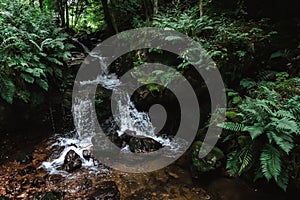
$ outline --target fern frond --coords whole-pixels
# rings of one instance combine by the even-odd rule
[[[272,143],[274,141],[282,150],[288,154],[293,148],[294,146],[293,139],[292,135],[285,134],[272,131],[268,132],[267,134],[269,141],[269,143]]]
[[[266,179],[269,180],[273,177],[276,181],[281,171],[281,161],[280,152],[270,144],[267,144],[262,151],[260,158],[262,171]]]
[[[289,119],[285,117],[286,118],[284,118],[277,120],[276,121],[277,125],[276,126],[277,129],[284,131],[288,131],[292,133],[300,134],[300,132],[297,122],[295,120]]]
[[[276,181],[277,185],[285,191],[286,191],[288,184],[289,180],[288,171],[286,169],[282,169],[281,172],[280,176],[278,177]]]
[[[285,110],[280,110],[275,113],[276,117],[282,118],[286,118],[295,120],[296,119],[292,112]]]
[[[238,156],[240,164],[240,168],[239,169],[238,174],[241,175],[241,173],[249,168],[253,162],[253,153],[254,155],[253,147],[252,143],[248,145],[243,148],[240,152],[239,156]]]
[[[236,132],[240,132],[244,130],[245,126],[242,124],[234,122],[224,122],[219,124],[216,126],[222,127],[224,129]]]
[[[237,150],[233,150],[235,151],[230,152],[227,157],[226,168],[227,169],[229,170],[229,174],[232,176],[238,173],[238,172],[240,168],[238,155],[238,151]]]
[[[258,76],[258,80],[261,81],[268,81],[272,80],[276,78],[276,74],[279,72],[269,70],[265,70],[260,72],[259,72]]]

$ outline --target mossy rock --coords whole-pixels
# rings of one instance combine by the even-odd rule
[[[222,150],[216,147],[213,148],[204,158],[200,158],[199,156],[199,152],[202,146],[203,142],[199,141],[197,141],[193,144],[192,151],[192,163],[197,170],[201,173],[204,173],[212,171],[220,167],[221,165],[221,161],[224,157]]]

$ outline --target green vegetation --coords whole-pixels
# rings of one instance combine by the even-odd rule
[[[295,3],[290,1],[282,3],[270,11],[273,1],[265,0],[266,4],[258,6],[258,1],[243,0],[237,1],[209,0],[125,0],[69,0],[1,0],[0,5],[0,91],[1,103],[0,110],[11,105],[30,105],[46,107],[43,112],[59,112],[51,108],[52,102],[46,98],[60,99],[55,102],[57,107],[71,109],[71,92],[79,64],[67,65],[72,55],[75,60],[81,60],[76,57],[82,50],[80,46],[74,47],[71,39],[75,38],[92,48],[100,41],[119,32],[133,28],[150,26],[179,31],[199,42],[212,58],[221,72],[227,89],[228,105],[226,109],[226,122],[219,124],[224,130],[215,152],[218,156],[211,154],[204,160],[197,157],[203,136],[202,132],[208,125],[200,128],[199,133],[191,151],[191,163],[186,164],[192,165],[202,172],[223,168],[233,176],[238,175],[252,181],[263,179],[275,181],[285,192],[291,185],[300,188],[300,78],[300,47],[298,10],[294,8]],[[154,97],[166,98],[165,89],[180,73],[187,77],[199,97],[206,96],[202,93],[203,80],[196,76],[191,66],[184,58],[158,49],[144,49],[129,53],[119,64],[122,72],[126,69],[135,68],[134,75],[140,82],[147,85],[145,94]],[[173,67],[170,71],[157,70],[145,76],[139,66],[150,61],[164,64]],[[107,107],[107,93],[97,94],[96,106]],[[147,84],[157,79],[161,81],[163,85]],[[177,38],[169,37],[167,42],[171,42]],[[207,102],[202,103],[207,107]]]
[[[289,179],[289,174],[294,173],[299,170],[291,165],[295,156],[296,151],[292,151],[299,148],[298,140],[300,133],[300,128],[299,124],[300,116],[300,78],[289,78],[286,72],[281,73],[276,73],[274,81],[262,81],[256,82],[252,80],[242,80],[241,85],[248,90],[248,96],[241,98],[241,101],[234,101],[238,108],[233,111],[227,112],[227,117],[228,121],[219,125],[225,129],[233,132],[224,137],[224,141],[235,141],[236,145],[231,149],[227,159],[227,168],[231,175],[237,174],[240,175],[248,171],[253,170],[255,175],[254,179],[264,177],[268,180],[274,178],[277,183],[282,189],[286,190]]]
[[[0,83],[0,92],[3,99],[9,103],[13,103],[14,98],[20,99],[27,103],[28,102],[36,103],[41,102],[42,94],[55,84],[57,85],[61,84],[63,78],[64,62],[70,57],[70,53],[67,51],[71,46],[66,43],[67,36],[61,28],[57,28],[54,24],[50,13],[43,13],[29,5],[25,4],[19,1],[2,1],[0,4]]]

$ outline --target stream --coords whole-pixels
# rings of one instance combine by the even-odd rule
[[[186,153],[179,159],[168,167],[147,173],[127,173],[110,168],[97,160],[93,154],[93,138],[96,134],[94,127],[85,119],[92,113],[93,103],[88,99],[78,99],[72,109],[76,113],[74,121],[83,128],[60,135],[49,136],[36,144],[28,144],[33,149],[17,158],[0,165],[0,199],[8,198],[13,199],[106,199],[116,200],[120,199],[129,200],[199,200],[216,199],[230,200],[265,199],[271,197],[262,194],[239,179],[222,176],[217,179],[213,178],[205,185],[201,184],[202,180],[196,180],[192,178],[188,153]],[[128,95],[121,90],[117,90],[122,98],[117,104],[119,125],[117,129],[111,118],[106,119],[106,130],[116,134],[115,138],[124,138],[128,132],[133,133],[137,137],[147,138],[150,146],[147,150],[156,150],[162,147],[166,147],[175,154],[182,152],[186,144],[184,140],[172,141],[172,138],[156,134],[158,129],[152,124],[150,114],[138,111]],[[115,90],[121,83],[117,75],[104,70],[102,74],[98,76],[96,80],[80,83],[86,85],[97,83],[106,90]],[[129,142],[122,141],[120,145],[120,152],[127,155],[133,151],[139,151],[140,146],[131,147]],[[92,54],[87,47],[80,43],[86,53],[101,62],[105,59],[98,55]],[[284,199],[279,195],[272,199]]]

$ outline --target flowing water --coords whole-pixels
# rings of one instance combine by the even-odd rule
[[[108,90],[115,90],[119,97],[116,110],[118,114],[114,120],[118,122],[119,131],[115,129],[120,137],[127,129],[135,132],[137,136],[142,136],[154,139],[170,150],[170,156],[182,153],[187,144],[187,142],[182,139],[177,139],[171,142],[169,138],[156,135],[156,130],[151,121],[149,114],[144,112],[139,112],[130,98],[129,94],[118,88],[122,84],[115,73],[109,73],[107,69],[102,69],[102,74],[98,75],[95,80],[81,81],[79,85],[86,86],[96,84]],[[84,159],[83,156],[83,151],[87,150],[91,151],[93,146],[91,139],[97,134],[94,125],[88,120],[91,115],[93,115],[93,103],[91,99],[87,98],[83,98],[81,99],[75,99],[73,105],[74,119],[74,123],[78,125],[76,131],[69,137],[58,137],[57,142],[52,145],[54,146],[58,145],[64,147],[64,150],[58,158],[43,163],[41,167],[46,170],[51,174],[59,174],[66,175],[65,171],[58,169],[63,165],[65,157],[68,151],[73,150],[82,158],[83,164],[82,166],[87,168],[96,173],[98,170],[93,161]],[[101,67],[106,65],[104,63],[105,59],[100,55],[90,51],[87,47],[78,41],[74,40],[82,46],[86,53],[93,58],[97,59]],[[119,151],[125,152],[129,150],[128,145]]]

